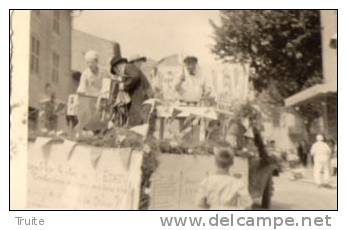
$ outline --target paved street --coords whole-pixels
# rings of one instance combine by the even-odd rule
[[[318,188],[313,182],[312,173],[311,169],[305,172],[304,178],[296,180],[291,180],[291,172],[285,172],[280,175],[280,177],[274,179],[275,188],[272,205],[272,209],[277,210],[335,210],[337,207],[337,189],[335,188],[330,189],[324,188]],[[332,177],[331,185],[336,186],[336,177]]]

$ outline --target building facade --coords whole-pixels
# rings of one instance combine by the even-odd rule
[[[51,90],[55,93],[56,100],[65,104],[68,94],[72,91],[73,81],[71,77],[71,41],[72,19],[70,10],[32,10],[30,13],[30,31],[29,38],[30,42],[29,49],[29,97],[29,129],[37,129],[42,124],[39,120],[38,112],[40,108],[40,102],[44,97],[46,85],[50,85]],[[65,126],[64,117],[62,113],[58,119],[58,130]]]
[[[330,138],[337,140],[337,10],[321,10],[322,44],[323,84],[318,84],[302,91],[286,99],[286,106],[290,107],[294,107],[298,110],[303,106],[310,106],[310,104],[314,104],[320,108],[320,117],[317,118],[315,124],[311,125],[309,134],[312,141],[317,133],[321,133]]]
[[[71,89],[72,80],[71,77],[71,37],[72,21],[71,12],[68,10],[31,10],[30,31],[30,59],[29,63],[30,67],[29,82],[29,103],[31,107],[38,108],[41,97],[44,92],[45,85],[49,83],[55,93],[57,98],[62,101],[66,101],[67,97]]]

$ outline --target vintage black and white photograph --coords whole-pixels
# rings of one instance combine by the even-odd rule
[[[337,210],[337,10],[69,10],[37,10],[10,10],[10,13],[10,158],[10,210]]]

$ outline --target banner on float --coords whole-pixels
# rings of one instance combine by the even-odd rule
[[[27,209],[62,210],[131,210],[138,209],[140,196],[142,154],[127,148],[118,149],[97,147],[76,144],[75,142],[67,141],[63,143],[54,143],[47,141],[41,141],[40,137],[36,142],[29,145],[28,154],[28,182]]]
[[[238,105],[244,103],[247,99],[249,95],[249,69],[248,65],[234,64],[224,64],[217,72],[218,85],[217,96],[217,107],[219,111],[229,112],[232,113]]]

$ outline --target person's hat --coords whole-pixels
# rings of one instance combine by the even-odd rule
[[[114,56],[111,60],[110,64],[111,66],[111,71],[109,71],[113,74],[115,74],[115,71],[114,73],[113,67],[121,63],[127,63],[128,61],[127,59],[117,55],[118,56]]]
[[[215,159],[217,162],[218,163],[224,165],[232,165],[234,161],[234,154],[233,150],[230,146],[228,147],[221,146],[217,147],[214,147],[213,151],[214,153]]]
[[[128,63],[133,63],[139,61],[146,62],[147,58],[144,56],[142,56],[138,54],[132,56],[130,56],[128,61],[130,62]]]
[[[184,59],[184,63],[187,63],[185,64],[190,63],[197,63],[198,62],[198,58],[194,56],[186,56]]]
[[[93,50],[90,50],[86,52],[84,56],[84,57],[86,61],[90,61],[97,60],[98,58],[98,54],[97,52]]]

